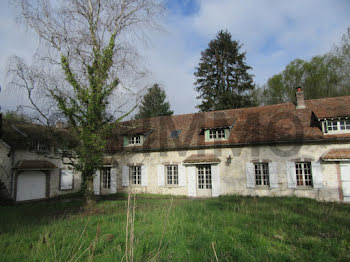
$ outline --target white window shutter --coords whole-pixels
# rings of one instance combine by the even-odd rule
[[[94,194],[96,195],[100,195],[100,170],[96,170],[95,174],[93,178],[93,182]]]
[[[63,190],[68,190],[73,188],[73,170],[61,170],[61,174],[60,189]]]
[[[277,163],[275,162],[271,162],[273,163],[268,163],[269,169],[269,176],[270,188],[277,188],[278,186],[278,178]]]
[[[117,169],[115,168],[111,168],[111,172],[110,176],[111,182],[110,180],[111,184],[110,191],[112,193],[116,193],[117,191]]]
[[[129,186],[129,166],[122,166],[122,186]]]
[[[188,177],[188,196],[196,196],[196,167],[194,166],[187,166],[186,169]]]
[[[296,174],[295,163],[293,162],[287,162],[287,174],[288,184],[288,188],[296,188]]]
[[[252,188],[256,187],[255,186],[255,179],[254,168],[254,164],[252,163],[246,163],[246,175],[247,183],[247,187]]]
[[[321,166],[320,162],[313,162],[311,163],[312,169],[311,173],[312,171],[313,186],[314,188],[318,188],[318,189],[323,187],[323,178]]]
[[[178,172],[179,186],[181,187],[185,187],[186,185],[186,167],[183,165],[178,165]]]
[[[147,166],[143,165],[141,167],[141,185],[143,186],[147,186],[148,182],[148,176],[147,172],[148,170]]]
[[[217,197],[219,196],[221,192],[220,187],[220,169],[218,165],[213,165],[211,166],[212,182],[212,195],[213,197]]]
[[[158,182],[158,186],[162,187],[163,186],[165,185],[165,166],[163,165],[158,165],[157,168]]]

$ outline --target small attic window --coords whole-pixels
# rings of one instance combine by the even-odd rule
[[[142,135],[133,135],[131,136],[124,136],[124,141],[123,145],[126,146],[142,145],[144,140],[144,136]]]
[[[208,129],[204,131],[205,137],[205,141],[216,141],[227,140],[229,136],[230,132],[230,129],[225,127],[221,128],[216,128]]]
[[[181,130],[175,130],[171,132],[171,138],[178,138],[179,134],[180,136]]]
[[[344,118],[346,119],[326,119],[322,121],[322,126],[323,132],[329,134],[333,134],[350,133],[350,119]]]
[[[139,135],[135,135],[137,136],[133,136],[129,137],[129,144],[141,144],[141,136]]]
[[[209,130],[209,137],[210,139],[221,138],[225,138],[225,130],[224,128],[220,128],[218,129],[213,129]]]

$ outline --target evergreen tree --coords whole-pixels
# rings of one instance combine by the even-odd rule
[[[136,119],[153,117],[160,116],[172,115],[174,111],[170,110],[170,103],[165,101],[166,97],[165,91],[157,84],[155,84],[150,88],[149,88],[147,93],[144,96],[139,107],[139,113],[135,115]]]
[[[196,77],[195,90],[201,94],[197,98],[202,100],[201,104],[196,107],[203,111],[208,111],[251,106],[254,102],[250,94],[254,91],[253,76],[247,72],[252,68],[245,63],[246,53],[240,51],[242,45],[237,41],[232,41],[230,32],[224,31],[220,31],[217,35],[216,39],[210,41],[208,48],[201,52],[201,57],[199,65],[195,70],[194,76]]]

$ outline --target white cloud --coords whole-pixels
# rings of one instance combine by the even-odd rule
[[[350,24],[349,16],[350,10],[350,3],[346,0],[297,0],[291,1],[269,0],[262,1],[250,0],[222,0],[218,1],[208,0],[198,0],[199,6],[198,12],[185,16],[181,12],[169,10],[164,22],[167,33],[156,32],[152,35],[153,43],[152,47],[145,47],[140,51],[146,60],[146,64],[152,73],[150,81],[144,85],[157,81],[161,83],[165,88],[172,107],[176,114],[183,113],[190,113],[196,111],[195,106],[200,102],[195,98],[198,94],[194,90],[194,68],[199,64],[200,52],[206,48],[209,41],[214,38],[217,32],[222,29],[227,29],[232,35],[233,39],[238,40],[244,44],[243,50],[247,52],[247,64],[253,67],[256,82],[263,84],[274,74],[281,72],[288,63],[294,59],[299,58],[308,59],[315,55],[329,51],[333,44],[338,42],[341,36]],[[27,46],[26,38],[17,30],[18,26],[5,21],[1,19],[0,33],[8,39],[0,52],[0,65],[3,69],[3,57],[11,53],[11,49],[23,55],[29,54],[33,50]],[[3,27],[4,23],[8,23],[10,28]],[[1,97],[0,102],[5,101]]]

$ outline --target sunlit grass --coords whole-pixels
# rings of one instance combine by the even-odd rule
[[[255,198],[234,196],[203,200],[175,199],[169,212],[170,198],[163,197],[159,199],[136,195],[136,204],[134,253],[135,261],[147,261],[153,259],[157,261],[215,261],[214,246],[219,261],[350,261],[350,206],[336,203],[320,203],[313,200],[296,198]],[[68,202],[64,200],[21,204],[17,206],[0,207],[0,261],[120,261],[125,258],[125,234],[127,201],[122,198],[118,200],[105,200],[98,202],[96,208],[87,212],[81,208],[82,203],[79,199]],[[167,216],[168,220],[164,227]]]

